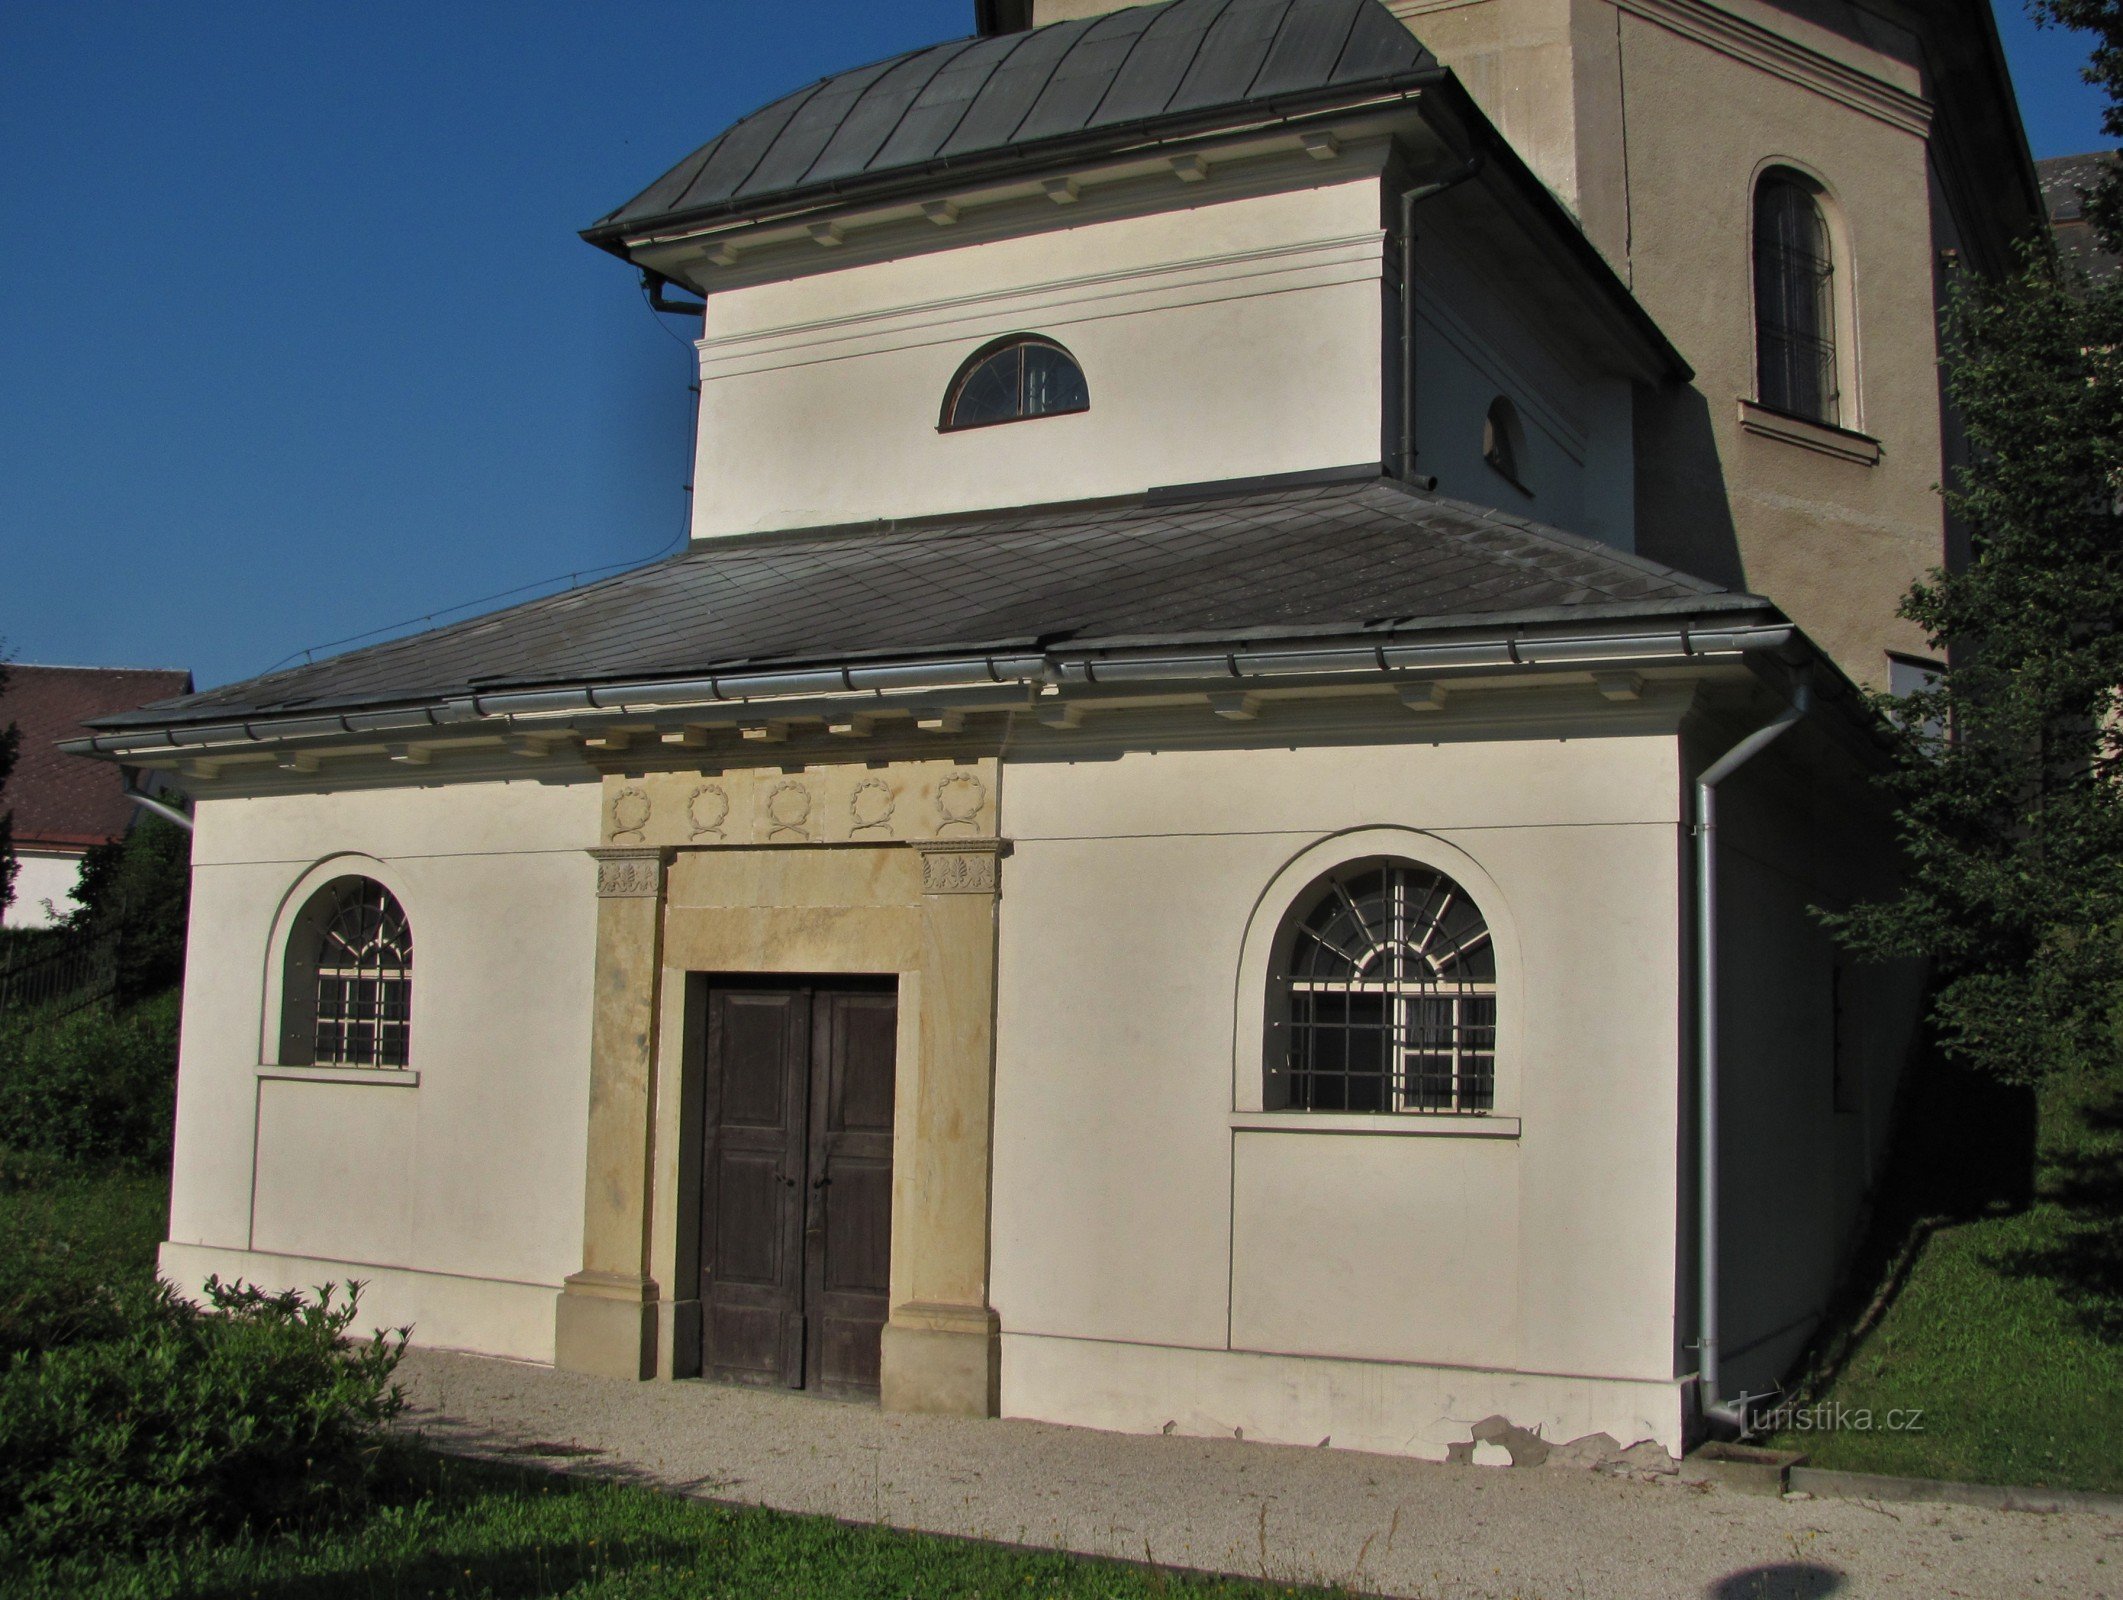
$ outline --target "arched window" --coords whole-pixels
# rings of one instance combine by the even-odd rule
[[[1496,962],[1488,926],[1471,896],[1446,874],[1405,860],[1375,859],[1337,868],[1299,900],[1286,922],[1276,980],[1285,989],[1287,1046],[1282,1058],[1268,1060],[1266,1104],[1271,1108],[1347,1112],[1487,1113],[1494,1106],[1497,1025]]]
[[[1088,410],[1088,388],[1081,368],[1072,356],[1057,343],[1035,336],[1017,335],[984,347],[964,364],[948,389],[939,428],[950,431]]]
[[[1815,189],[1794,173],[1779,170],[1761,178],[1755,195],[1754,262],[1758,400],[1765,406],[1833,426],[1839,425],[1840,404],[1836,340],[1834,267],[1830,233]]]
[[[309,899],[291,932],[283,1000],[287,1013],[283,1029],[284,1048],[289,1056],[319,1065],[401,1068],[409,1064],[412,940],[407,919],[395,896],[373,879],[349,876],[325,884]]]
[[[1523,431],[1515,406],[1507,397],[1497,396],[1491,402],[1485,417],[1483,436],[1483,458],[1488,465],[1516,487],[1526,489],[1521,465],[1524,457]]]

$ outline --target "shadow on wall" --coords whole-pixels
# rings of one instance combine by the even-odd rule
[[[1940,1228],[1984,1218],[2025,1213],[2035,1200],[2038,1109],[2034,1092],[1951,1061],[1927,1037],[1905,1081],[1886,1170],[1877,1186],[1874,1217],[1823,1323],[1823,1335],[1801,1358],[1787,1392],[1824,1394],[1898,1296],[1925,1242]]]
[[[1637,553],[1706,580],[1739,589],[1746,588],[1745,573],[1707,400],[1695,387],[1671,386],[1639,397],[1636,404]]]
[[[1711,1600],[1812,1600],[1845,1592],[1847,1586],[1843,1575],[1832,1569],[1810,1563],[1770,1563],[1749,1568],[1723,1578],[1706,1592]]]

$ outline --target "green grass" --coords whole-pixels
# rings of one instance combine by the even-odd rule
[[[597,1600],[770,1600],[872,1600],[877,1597],[951,1597],[955,1600],[1243,1600],[1301,1592],[1240,1580],[1205,1579],[1051,1553],[1036,1553],[772,1512],[718,1508],[630,1486],[599,1484],[425,1456],[416,1462],[406,1498],[342,1532],[296,1540],[263,1540],[91,1572],[0,1579],[0,1596],[18,1600],[88,1594],[119,1600],[412,1600],[416,1597],[593,1597]]]
[[[1845,1416],[1869,1412],[1873,1427],[1781,1432],[1771,1443],[1807,1452],[1813,1465],[1851,1471],[2123,1493],[2123,1272],[2123,1120],[2111,1099],[2067,1084],[2047,1091],[2039,1107],[2039,1141],[2033,1101],[1936,1069],[1924,1081],[1881,1203],[1881,1244],[1856,1278],[1866,1292],[1845,1313],[1845,1330],[1822,1351],[1826,1380],[1813,1396]],[[1887,1412],[1921,1409],[1921,1429],[1887,1430]],[[1898,1291],[1882,1296],[1881,1283],[1899,1278]]]
[[[265,1537],[98,1565],[0,1575],[0,1600],[54,1600],[61,1595],[133,1600],[418,1600],[424,1597],[575,1597],[620,1600],[798,1597],[956,1597],[960,1600],[1246,1600],[1301,1592],[1238,1580],[1204,1579],[1054,1553],[1037,1553],[773,1512],[723,1509],[648,1489],[445,1458],[408,1444],[383,1504],[355,1524],[301,1536]],[[55,1277],[71,1292],[149,1274],[166,1221],[166,1179],[69,1170],[0,1153],[0,1331],[7,1325],[10,1293],[50,1294]]]

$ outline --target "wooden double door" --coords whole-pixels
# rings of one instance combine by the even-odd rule
[[[708,992],[701,1175],[702,1374],[727,1381],[805,1389],[840,1397],[875,1397],[879,1387],[880,1335],[888,1310],[897,993],[895,980],[823,979],[713,981]]]

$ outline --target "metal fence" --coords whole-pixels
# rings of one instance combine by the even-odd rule
[[[119,946],[125,930],[116,926],[91,933],[63,936],[14,957],[0,958],[0,1014],[38,1010],[59,1017],[113,996],[116,990]]]

